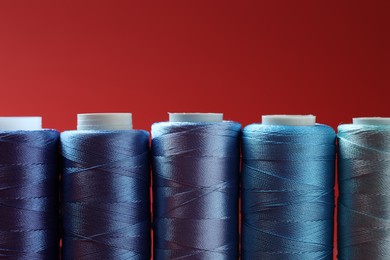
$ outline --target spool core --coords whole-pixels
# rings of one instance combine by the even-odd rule
[[[265,125],[275,125],[294,126],[314,126],[316,123],[316,116],[312,115],[263,115],[262,118],[262,124]]]
[[[390,125],[390,117],[360,117],[356,118],[353,118],[353,124],[356,125]]]
[[[77,130],[132,130],[132,113],[89,113],[87,114],[77,114]]]
[[[41,130],[42,128],[42,117],[31,116],[23,116],[17,117],[19,116],[15,117],[0,117],[0,130],[7,131],[28,130]]]
[[[223,113],[168,113],[169,115],[169,121],[172,122],[222,122],[223,120]]]

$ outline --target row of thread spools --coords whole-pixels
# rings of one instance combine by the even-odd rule
[[[330,127],[315,123],[315,116],[263,116],[262,124],[252,124],[242,130],[240,124],[230,121],[223,121],[222,114],[170,114],[170,121],[153,124],[151,144],[148,131],[132,130],[131,114],[79,114],[78,119],[78,130],[60,133],[54,130],[41,129],[40,118],[0,118],[0,258],[17,259],[60,259],[92,259],[150,259],[152,250],[154,259],[280,259],[332,259],[334,235],[334,195],[336,150],[338,153],[338,182],[340,195],[338,201],[338,245],[339,259],[390,259],[390,118],[356,118],[352,124],[340,125],[338,129],[338,147],[334,130]],[[153,209],[150,208],[152,183]]]

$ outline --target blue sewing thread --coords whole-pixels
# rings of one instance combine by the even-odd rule
[[[338,247],[339,259],[390,259],[390,126],[358,125],[340,125],[338,129],[339,153],[339,198],[338,203],[339,207],[338,218]]]
[[[59,259],[59,235],[58,222],[59,218],[58,187],[59,174],[57,162],[59,133],[54,130],[34,130],[30,131],[0,131],[0,258],[15,259]]]
[[[63,162],[62,189],[62,213],[63,221],[62,226],[63,236],[62,259],[150,259],[150,179],[149,156],[149,135],[146,131],[134,130],[102,131],[82,131],[67,131],[61,134],[61,150]]]
[[[331,128],[323,125],[307,126],[278,126],[254,124],[244,127],[242,141],[242,260],[263,259],[332,259],[334,214],[334,198],[335,134]]]
[[[164,122],[153,124],[152,133],[154,212],[154,259],[230,259],[238,259],[238,212],[240,148],[240,124],[232,122],[206,123]]]

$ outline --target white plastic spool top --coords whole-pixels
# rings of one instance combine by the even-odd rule
[[[390,117],[361,117],[357,118],[353,118],[353,124],[356,125],[390,125]]]
[[[223,120],[223,113],[168,113],[169,115],[169,121],[172,122],[222,122]]]
[[[89,113],[87,114],[77,114],[77,130],[132,130],[132,113]]]
[[[265,125],[274,125],[293,126],[314,126],[316,123],[316,116],[312,115],[263,115],[262,118],[262,124]]]
[[[0,117],[0,130],[5,131],[30,130],[41,130],[42,128],[42,117],[34,116],[21,116],[19,117]]]

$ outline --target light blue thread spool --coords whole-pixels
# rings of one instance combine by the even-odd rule
[[[332,259],[333,243],[334,208],[334,192],[335,134],[332,128],[324,125],[315,124],[315,116],[263,116],[263,124],[253,124],[244,128],[242,138],[242,259]]]
[[[339,162],[338,166],[339,172],[338,229],[338,251],[339,259],[390,259],[390,118],[374,118],[353,118],[353,124],[339,125],[338,130],[339,154]]]

